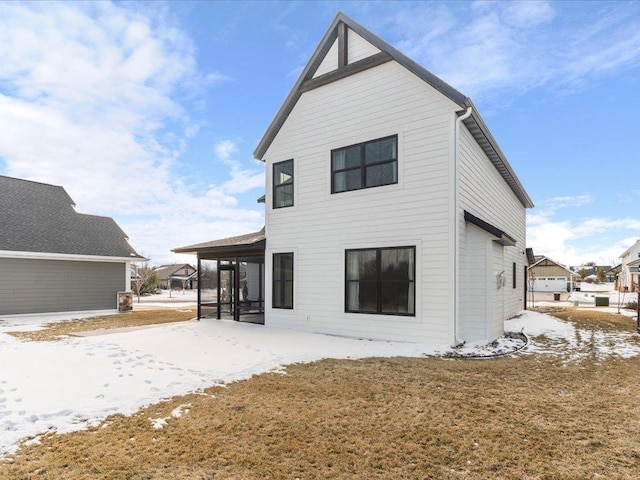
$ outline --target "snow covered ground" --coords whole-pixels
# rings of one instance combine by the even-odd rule
[[[255,374],[281,369],[288,364],[313,361],[323,358],[361,358],[375,356],[421,356],[451,352],[447,346],[361,340],[298,332],[230,321],[206,320],[147,327],[119,332],[104,331],[54,342],[29,342],[19,340],[4,333],[13,330],[34,330],[52,316],[0,318],[0,456],[16,451],[18,443],[26,439],[37,442],[38,435],[50,431],[62,433],[84,428],[88,425],[98,424],[107,416],[114,413],[131,414],[142,407],[173,396],[250,377]],[[543,335],[564,347],[571,344],[579,351],[579,332],[569,324],[538,313],[528,312],[506,323],[506,330],[517,332],[521,330],[530,335]],[[601,335],[602,355],[616,354],[627,356],[640,354],[640,345],[621,334]],[[492,347],[470,345],[461,349],[466,353],[486,354],[493,348],[499,351],[513,347],[513,339],[504,339]],[[553,348],[546,350],[534,343],[526,351],[537,353],[553,353]]]

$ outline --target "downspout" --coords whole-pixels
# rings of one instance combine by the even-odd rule
[[[454,222],[454,239],[453,243],[454,247],[454,343],[457,345],[465,342],[458,338],[459,324],[459,313],[460,307],[459,303],[460,293],[460,266],[458,250],[460,229],[459,214],[459,190],[458,186],[459,156],[459,148],[460,126],[462,122],[471,116],[472,112],[472,107],[469,104],[465,113],[457,118],[455,123],[454,138],[454,169],[453,176],[455,205]]]

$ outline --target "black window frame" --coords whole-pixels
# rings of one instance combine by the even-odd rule
[[[397,184],[399,175],[398,170],[398,134],[388,136],[331,150],[330,163],[331,161],[331,194],[342,193],[359,190]],[[395,143],[395,154],[393,158],[370,163],[366,163],[366,147],[371,144],[384,141],[389,139],[394,139]],[[395,165],[395,181],[373,185],[367,185],[367,168],[375,167],[390,164]],[[346,167],[339,169],[334,169],[334,153],[359,147],[360,162],[358,166]],[[354,172],[360,170],[360,179],[361,183],[359,188],[355,188],[336,191],[336,174],[348,172]]]
[[[294,168],[295,168],[293,159],[283,161],[274,163],[272,167],[272,208],[275,209],[286,208],[294,206],[294,193],[295,189],[294,182]],[[276,167],[287,163],[291,163],[291,176],[289,180],[282,182],[277,182]],[[276,205],[277,192],[284,189],[291,186],[291,199],[290,204],[282,205]]]
[[[412,317],[416,317],[416,246],[407,246],[380,247],[370,248],[365,248],[349,249],[345,250],[344,289],[344,303],[345,313],[395,316]],[[412,313],[386,312],[382,311],[382,287],[383,283],[391,283],[388,281],[382,281],[381,277],[382,251],[389,250],[411,250],[413,257],[413,269],[410,276],[414,279],[408,282],[413,285],[413,304],[411,305]],[[360,282],[360,280],[349,280],[348,276],[349,260],[349,252],[362,252],[365,251],[376,251],[376,311],[366,311],[349,309],[349,285],[353,282]]]
[[[512,267],[512,287],[513,289],[517,288],[517,267],[516,262],[513,262]]]
[[[293,252],[279,252],[277,253],[273,253],[272,260],[272,308],[293,310],[294,306],[294,267],[295,257]],[[280,259],[286,257],[291,257],[291,280],[284,278]],[[286,297],[287,297],[285,288],[276,289],[276,283],[279,283],[283,286],[288,285],[290,289],[291,304],[286,306]],[[276,294],[277,290],[281,293],[279,299]]]

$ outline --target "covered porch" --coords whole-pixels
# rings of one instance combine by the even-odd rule
[[[236,321],[264,324],[264,265],[266,241],[264,228],[258,232],[173,249],[174,253],[197,254],[197,319],[203,318],[232,319]],[[206,268],[206,264],[215,263],[215,271],[211,268]]]

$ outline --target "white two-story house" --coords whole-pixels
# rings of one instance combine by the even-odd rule
[[[525,210],[534,205],[471,101],[466,97],[341,12],[337,14],[255,150],[254,157],[266,163],[265,231],[237,239],[238,248],[264,248],[264,324],[342,336],[454,345],[464,341],[491,341],[503,333],[504,320],[523,310],[526,295]],[[223,240],[174,250],[178,252],[221,252],[232,242]]]
[[[341,12],[335,18],[255,150],[254,156],[266,164],[266,324],[348,336],[455,344],[463,340],[493,340],[503,332],[503,321],[524,308],[527,259],[525,253],[525,209],[534,205],[471,101],[466,97]]]

